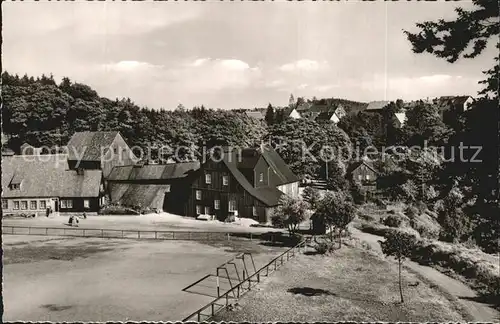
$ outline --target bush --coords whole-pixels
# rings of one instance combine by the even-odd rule
[[[397,227],[395,228],[401,227],[401,226],[403,223],[403,218],[398,215],[390,215],[383,219],[382,223],[387,226],[392,227]]]
[[[99,210],[98,214],[105,215],[136,215],[140,214],[140,212],[128,207],[122,206],[113,205],[109,205],[104,207]]]
[[[318,254],[329,254],[335,251],[335,244],[332,242],[319,242],[314,248]]]
[[[360,215],[359,213],[359,218],[366,221],[370,222],[374,222],[376,219],[372,216],[368,214],[362,213]]]
[[[407,215],[409,219],[413,219],[417,217],[420,213],[418,208],[414,206],[408,206],[404,211],[405,215]]]

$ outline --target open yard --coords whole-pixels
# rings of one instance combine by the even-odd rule
[[[331,256],[313,255],[301,255],[285,265],[275,274],[267,279],[255,290],[250,292],[239,301],[239,305],[231,310],[225,310],[218,314],[214,320],[219,321],[332,321],[463,321],[471,319],[455,303],[448,300],[437,290],[430,287],[413,274],[404,271],[404,288],[405,304],[400,304],[397,280],[397,266],[369,252],[354,247],[343,247]]]
[[[218,221],[207,221],[197,220],[191,217],[186,217],[165,213],[134,216],[130,215],[117,216],[115,215],[108,215],[90,216],[85,219],[80,218],[79,226],[83,228],[105,228],[121,230],[141,230],[186,231],[228,232],[244,232],[261,233],[270,231],[281,231],[278,229],[269,228],[263,227],[252,227],[249,225],[256,222],[248,219],[240,219],[236,222],[232,223],[225,223]],[[53,216],[49,217],[39,216],[35,218],[4,218],[1,223],[6,226],[60,227],[61,228],[67,228],[68,216]]]
[[[257,268],[280,253],[285,248],[262,245],[258,241],[238,240],[217,242],[208,244],[177,241],[145,241],[91,238],[70,238],[15,235],[3,235],[4,259],[4,321],[141,321],[171,321],[180,320],[212,300],[215,293],[215,278],[211,276],[186,292],[181,290],[209,274],[214,274],[217,266],[227,261],[239,252],[252,252]],[[228,282],[220,281],[224,290],[228,288]]]

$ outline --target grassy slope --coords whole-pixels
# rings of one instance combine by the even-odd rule
[[[380,321],[460,321],[464,319],[456,307],[439,293],[418,280],[416,276],[405,271],[404,276],[405,287],[404,293],[407,301],[404,305],[398,304],[397,275],[397,268],[391,263],[361,249],[344,247],[328,257],[317,255],[302,255],[282,268],[254,291],[246,295],[240,302],[241,308],[231,311],[223,311],[214,320],[231,321]],[[308,293],[317,294],[309,297],[301,294],[304,290]],[[407,285],[419,282],[417,287]]]

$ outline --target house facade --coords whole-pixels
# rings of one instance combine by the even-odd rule
[[[364,159],[363,160],[357,161],[352,164],[348,167],[347,173],[347,177],[353,181],[361,185],[365,189],[370,190],[368,191],[373,191],[377,189],[377,185],[378,173],[376,169],[374,168],[373,164],[368,161]]]
[[[280,203],[280,198],[285,194],[297,197],[299,180],[290,170],[286,164],[276,152],[268,147],[258,149],[246,149],[239,151],[224,151],[218,160],[212,159],[202,164],[193,180],[190,194],[187,200],[185,209],[186,215],[195,217],[202,214],[213,215],[218,219],[223,221],[232,216],[252,218],[262,223],[268,222],[273,211]]]
[[[45,213],[48,207],[55,212],[97,212],[104,202],[104,192],[102,170],[68,170],[67,165],[67,155],[55,155],[15,155],[2,158],[2,210],[4,214],[26,214]]]
[[[332,122],[336,124],[347,114],[343,106],[339,104],[338,105],[328,109],[325,109],[317,114],[315,119],[317,121],[328,121]],[[318,111],[320,111],[319,108]],[[314,113],[314,108],[313,111]]]
[[[102,170],[105,181],[115,166],[131,165],[135,164],[138,160],[119,132],[114,131],[110,132],[103,132],[78,132],[74,134],[68,143],[67,147],[68,157],[68,165],[70,169],[75,170],[79,168],[87,170]]]

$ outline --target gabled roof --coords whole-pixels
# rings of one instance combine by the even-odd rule
[[[74,134],[68,143],[67,147],[68,149],[68,160],[93,161],[101,161],[101,149],[108,149],[119,133],[116,131],[107,131],[91,132],[85,131],[87,132],[78,132]]]
[[[374,172],[378,174],[379,173],[376,169],[371,162],[363,159],[362,159],[352,163],[347,169],[346,173],[349,174],[350,174],[355,170],[362,165],[364,165],[371,169]]]
[[[328,121],[326,120],[331,120],[332,116],[336,113],[333,111],[325,111],[325,112],[318,113],[320,114],[314,119],[317,121],[321,120]]]
[[[110,186],[111,201],[118,202],[126,206],[137,206],[146,207],[155,206],[157,201],[162,202],[169,187],[169,185],[142,184],[120,183],[112,183]]]
[[[244,113],[249,117],[250,117],[254,118],[258,120],[263,120],[265,118],[263,114],[259,111],[248,111],[248,110]]]
[[[281,185],[296,182],[300,180],[290,169],[286,163],[277,152],[273,149],[267,146],[263,146],[260,151],[262,155],[266,161],[270,166],[276,176],[277,174],[278,180],[273,183],[273,185],[277,186]]]
[[[225,152],[222,161],[226,166],[236,180],[243,188],[246,192],[266,205],[270,207],[279,205],[279,201],[283,193],[276,188],[271,186],[267,187],[263,187],[255,188],[247,179],[241,172],[237,167],[237,163],[238,159],[236,153],[238,152]]]
[[[300,112],[309,110],[311,108],[312,104],[311,102],[302,102],[301,104],[297,105],[297,106],[296,110]]]
[[[384,108],[391,103],[389,102],[391,101],[371,101],[366,108],[367,112],[368,111],[380,110]]]
[[[406,121],[406,114],[405,112],[401,112],[399,113],[395,113],[395,116],[398,121],[402,124]]]
[[[72,170],[68,170],[67,159],[67,155],[61,154],[59,155],[46,155],[30,156],[16,155],[2,158],[2,181],[3,197],[9,198],[20,197],[98,197],[102,178],[102,171],[98,170],[85,170],[83,175],[78,175],[76,171]],[[12,190],[9,189],[9,183],[21,183],[20,189]]]
[[[200,162],[184,162],[182,163],[177,163],[161,165],[125,166],[117,166],[113,168],[108,178],[108,181],[129,181],[136,180],[134,181],[147,180],[159,180],[183,178],[187,176],[192,172],[198,170],[200,166]]]

